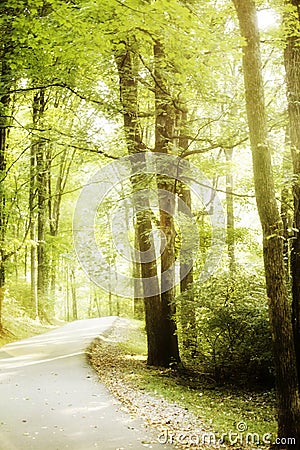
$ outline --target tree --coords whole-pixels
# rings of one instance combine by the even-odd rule
[[[140,133],[140,129],[138,113],[139,109],[138,100],[137,81],[135,75],[136,72],[134,54],[128,43],[124,43],[116,54],[116,60],[119,74],[120,98],[123,113],[124,129],[129,155],[146,151]],[[159,292],[158,285],[156,257],[154,252],[149,262],[141,262],[141,271],[143,282],[143,290],[144,294],[146,326],[148,349],[148,364],[155,366],[168,366],[169,362],[161,350],[164,346],[163,339],[161,299]],[[152,230],[151,217],[149,199],[144,195],[139,195],[136,213],[136,230],[138,238],[139,252],[147,252],[152,247],[148,237]],[[138,194],[138,191],[148,187],[148,177],[142,174],[133,176],[131,180],[134,194]],[[156,295],[148,295],[151,291],[152,283],[157,283]],[[144,160],[146,170],[146,157]]]
[[[9,123],[9,114],[8,109],[10,101],[10,96],[5,94],[1,96],[0,103],[0,112],[1,116],[0,121],[0,178],[1,176],[0,185],[0,333],[2,330],[2,307],[4,296],[5,274],[5,264],[7,257],[5,250],[5,237],[7,224],[6,221],[6,201],[4,181],[6,174],[6,160],[7,138]],[[9,72],[4,59],[2,59],[1,76],[1,81],[7,82],[6,76],[8,76]]]
[[[161,282],[162,324],[164,335],[164,346],[162,350],[168,363],[179,363],[180,359],[178,345],[175,302],[175,238],[176,234],[174,222],[175,205],[176,181],[164,175],[157,175],[157,183],[159,202],[160,224],[160,230],[164,233],[166,241],[165,247],[161,255]],[[153,54],[154,52],[155,108],[155,152],[164,153],[168,154],[171,145],[174,139],[176,113],[172,99],[164,75],[164,69],[167,65],[166,58],[163,44],[157,39],[154,43]]]
[[[257,21],[255,1],[233,0],[237,13],[241,34],[245,41],[243,49],[243,65],[246,106],[252,155],[256,201],[262,227],[263,237],[263,251],[270,320],[273,340],[278,404],[278,436],[283,437],[295,437],[299,447],[300,437],[300,417],[298,385],[296,361],[289,301],[285,284],[285,271],[283,259],[283,246],[281,237],[282,227],[276,202],[270,150],[267,141],[267,127],[260,50],[260,39]]]
[[[13,33],[12,21],[14,9],[9,8],[8,2],[4,2],[0,8],[1,17],[0,28],[1,35],[0,46],[0,135],[0,333],[3,329],[2,320],[2,308],[4,297],[4,292],[6,276],[6,263],[11,254],[6,251],[7,214],[6,193],[6,182],[5,184],[7,166],[6,162],[7,158],[7,153],[9,129],[11,124],[11,112],[12,108],[10,90],[14,84],[13,73],[10,66],[10,60],[13,56],[13,49],[11,40]]]
[[[284,20],[286,27],[286,45],[284,53],[284,58],[286,73],[289,126],[289,135],[292,154],[293,168],[294,175],[293,186],[294,220],[293,218],[294,238],[292,239],[291,258],[292,290],[293,303],[292,301],[292,314],[295,348],[296,352],[298,376],[299,388],[300,390],[300,230],[300,148],[300,49],[300,5],[298,0],[291,0],[285,2],[287,10],[284,15]]]
[[[47,206],[47,189],[48,169],[49,161],[47,161],[46,142],[42,136],[37,136],[37,140],[33,143],[36,162],[37,209],[37,240],[38,244],[37,249],[37,283],[38,305],[38,316],[44,320],[49,320],[47,312],[48,295],[48,286],[49,282],[48,275],[49,270],[48,257],[48,253],[46,247]],[[36,129],[43,127],[46,104],[45,91],[42,89],[36,92],[33,99],[33,124]]]

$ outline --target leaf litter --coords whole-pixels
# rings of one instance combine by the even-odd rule
[[[198,417],[186,408],[171,402],[154,394],[149,394],[142,388],[137,387],[135,377],[142,367],[146,371],[146,361],[128,354],[120,344],[128,340],[129,335],[130,321],[125,319],[119,319],[114,327],[103,337],[97,338],[87,350],[87,357],[99,376],[100,380],[107,388],[121,403],[124,411],[142,420],[146,426],[156,430],[158,439],[167,443],[173,443],[175,448],[181,449],[194,448],[229,448],[224,444],[219,442],[216,438],[212,440],[213,430]],[[130,373],[131,377],[125,376]]]

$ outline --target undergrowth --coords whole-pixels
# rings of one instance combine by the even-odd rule
[[[17,300],[12,296],[6,296],[3,306],[3,313],[2,318],[3,328],[0,332],[0,347],[11,342],[12,342],[46,332],[54,328],[52,325],[40,323],[40,322],[31,318]]]

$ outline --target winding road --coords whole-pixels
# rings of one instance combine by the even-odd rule
[[[115,450],[131,449],[138,450],[147,448],[162,449],[168,447],[159,444],[151,433],[143,428],[142,423],[121,412],[118,403],[98,381],[97,376],[87,362],[84,353],[86,348],[93,339],[108,330],[118,318],[112,317],[83,320],[70,323],[47,333],[3,346],[0,351],[0,450],[88,450],[92,449]]]

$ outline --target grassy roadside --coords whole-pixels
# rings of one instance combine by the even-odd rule
[[[11,316],[9,317],[5,316],[3,319],[3,325],[4,329],[2,333],[0,333],[0,347],[9,343],[36,335],[44,333],[54,328],[54,326],[48,325],[43,324],[37,321],[33,320],[26,315],[18,317]]]
[[[219,439],[225,433],[235,433],[239,438],[241,434],[256,433],[261,439],[266,434],[271,434],[275,436],[276,430],[274,393],[269,391],[259,392],[232,387],[217,387],[186,372],[179,373],[172,370],[160,370],[146,366],[146,339],[142,323],[137,321],[129,321],[125,334],[118,329],[113,330],[109,340],[95,342],[89,353],[91,362],[108,388],[124,402],[128,404],[132,402],[132,394],[129,400],[124,385],[140,393],[149,394],[159,399],[164,399],[170,404],[176,405],[189,412],[207,429],[215,431]],[[161,427],[166,425],[162,422]]]

